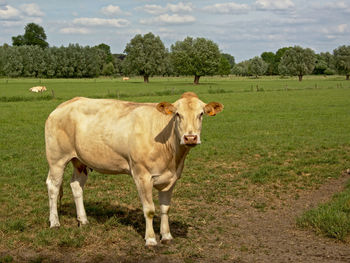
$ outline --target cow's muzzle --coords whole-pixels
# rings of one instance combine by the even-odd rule
[[[185,135],[183,136],[184,144],[190,146],[194,146],[198,144],[199,144],[198,136],[196,135]]]

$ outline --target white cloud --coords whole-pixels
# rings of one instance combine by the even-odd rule
[[[317,3],[313,4],[314,7],[318,9],[335,10],[339,10],[346,13],[350,13],[350,4],[349,2],[341,1],[333,1],[335,2],[331,2],[324,4]]]
[[[347,24],[341,24],[336,27],[338,28],[336,28],[338,33],[343,33],[347,32],[349,27],[348,26]]]
[[[149,19],[141,19],[140,22],[142,24],[169,24],[167,25],[174,24],[186,24],[193,23],[197,20],[192,16],[188,15],[181,16],[183,15],[174,14],[172,15],[166,14],[165,14]]]
[[[292,0],[258,0],[255,2],[255,6],[260,10],[286,10],[294,7],[295,5]]]
[[[65,34],[89,34],[90,32],[90,30],[86,28],[76,27],[65,27],[67,28],[63,28],[58,32]]]
[[[109,5],[101,8],[101,12],[105,15],[109,16],[116,15],[129,15],[131,14],[127,12],[123,12],[119,6],[111,5]]]
[[[127,26],[128,24],[129,26],[129,21],[125,19],[112,19],[94,18],[77,18],[73,20],[74,25],[75,24],[87,26],[107,26],[118,27],[118,28]]]
[[[9,5],[5,5],[1,10],[0,8],[0,19],[6,20],[13,19],[18,19],[19,14],[20,16],[20,11],[17,9]]]
[[[250,9],[248,5],[244,4],[237,4],[233,2],[229,2],[231,3],[220,3],[208,6],[206,6],[202,9],[208,12],[224,14],[230,14],[235,13],[233,14],[247,13],[249,10]]]
[[[161,14],[169,12],[176,13],[191,12],[193,9],[192,3],[186,3],[180,2],[177,4],[168,4],[164,7],[163,7],[159,5],[146,5],[141,9],[150,14]]]
[[[31,4],[25,4],[21,5],[21,9],[25,15],[33,17],[39,17],[44,16],[44,14],[40,9],[40,8],[37,4],[33,3]]]
[[[108,6],[101,8],[101,12],[106,15],[112,15],[121,14],[122,12],[119,6],[109,5]]]

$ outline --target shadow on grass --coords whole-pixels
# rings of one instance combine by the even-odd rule
[[[113,227],[119,224],[126,226],[130,226],[134,228],[136,232],[142,236],[144,236],[145,230],[145,221],[144,216],[142,210],[138,208],[134,209],[119,205],[113,205],[102,202],[84,202],[86,211],[88,217],[92,217],[99,223]],[[171,232],[174,238],[179,237],[183,238],[187,237],[189,224],[184,223],[177,221],[172,221],[170,217],[169,221]],[[60,214],[69,216],[76,217],[75,207],[74,203],[66,203],[61,206]],[[159,230],[160,226],[160,217],[155,214],[153,223],[155,231]]]

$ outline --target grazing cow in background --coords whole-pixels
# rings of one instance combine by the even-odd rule
[[[123,81],[126,81],[130,79],[129,77],[123,77]]]
[[[30,88],[29,91],[37,93],[39,92],[43,92],[47,90],[45,86],[37,86]]]
[[[223,110],[223,105],[217,102],[204,103],[193,92],[187,92],[182,95],[180,99],[172,104],[167,102],[155,103],[138,103],[106,99],[92,99],[77,97],[61,104],[50,114],[46,122],[45,129],[46,154],[49,166],[47,182],[50,210],[50,227],[60,227],[57,209],[58,196],[63,194],[61,190],[64,169],[68,163],[72,162],[74,169],[70,185],[74,196],[79,224],[88,224],[83,202],[83,189],[88,176],[88,170],[93,169],[99,172],[109,174],[128,174],[133,177],[142,203],[146,224],[145,238],[147,247],[157,245],[153,225],[153,220],[155,209],[152,197],[152,188],[155,187],[159,192],[159,199],[161,214],[161,241],[165,243],[172,240],[168,220],[168,213],[172,192],[176,182],[180,178],[184,165],[185,158],[191,148],[201,143],[200,135],[203,115],[214,116]]]

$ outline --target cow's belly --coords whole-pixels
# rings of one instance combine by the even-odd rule
[[[83,146],[76,146],[76,152],[77,158],[83,163],[89,167],[101,173],[110,174],[130,174],[130,167],[127,159],[126,159],[121,155],[111,149],[105,145],[96,145],[92,144]]]

